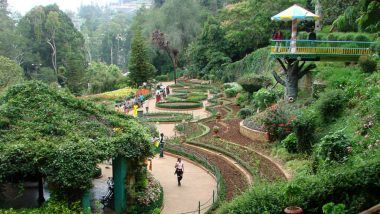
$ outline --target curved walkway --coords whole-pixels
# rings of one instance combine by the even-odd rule
[[[165,153],[164,157],[160,158],[156,156],[153,160],[152,171],[153,176],[159,181],[163,188],[164,192],[164,208],[161,213],[164,214],[175,214],[191,212],[192,213],[197,213],[198,205],[199,202],[205,206],[212,205],[212,198],[213,190],[215,190],[217,185],[215,178],[204,169],[185,159],[183,159],[184,165],[184,175],[181,186],[177,186],[177,178],[174,174],[174,166],[177,159],[173,156]],[[207,209],[201,211],[201,213],[205,213]]]

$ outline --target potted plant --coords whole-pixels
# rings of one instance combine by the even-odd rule
[[[290,206],[285,208],[284,211],[287,214],[302,214],[303,212],[302,208],[296,206],[297,202],[297,197],[296,197],[301,191],[301,189],[299,185],[293,183],[289,183],[287,187],[285,193],[287,198],[290,205]]]
[[[216,119],[219,120],[220,120],[222,115],[221,114],[219,111],[216,115]]]
[[[214,136],[218,136],[217,135],[220,129],[218,126],[213,126],[213,130]]]

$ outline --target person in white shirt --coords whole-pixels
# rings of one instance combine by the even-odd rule
[[[146,113],[150,112],[149,111],[149,100],[146,100],[143,105],[146,110]]]
[[[181,181],[183,177],[184,169],[184,165],[182,161],[181,162],[181,158],[178,158],[178,159],[175,165],[175,174],[177,174],[178,186],[181,186]]]

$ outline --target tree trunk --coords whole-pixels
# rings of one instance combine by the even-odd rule
[[[322,27],[322,7],[320,1],[321,0],[316,0],[315,6],[315,10],[316,16],[317,14],[320,18],[315,21],[315,31],[317,32],[321,31]]]
[[[44,194],[43,185],[43,177],[41,176],[39,176],[38,181],[38,194],[39,192],[38,203],[40,207],[43,203],[44,202],[45,202]]]
[[[298,60],[291,65],[289,65],[287,70],[286,73],[287,73],[286,77],[285,86],[286,90],[285,91],[285,95],[287,99],[291,98],[296,99],[298,94],[298,82],[299,78],[298,73],[299,75],[299,71]]]

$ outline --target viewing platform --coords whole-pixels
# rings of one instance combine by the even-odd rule
[[[272,40],[271,46],[271,50],[270,55],[274,58],[291,58],[289,59],[301,58],[301,60],[310,61],[357,61],[360,56],[365,55],[370,55],[374,53],[371,47],[375,42],[348,41],[334,41],[312,40],[296,40],[294,45],[292,40]]]

